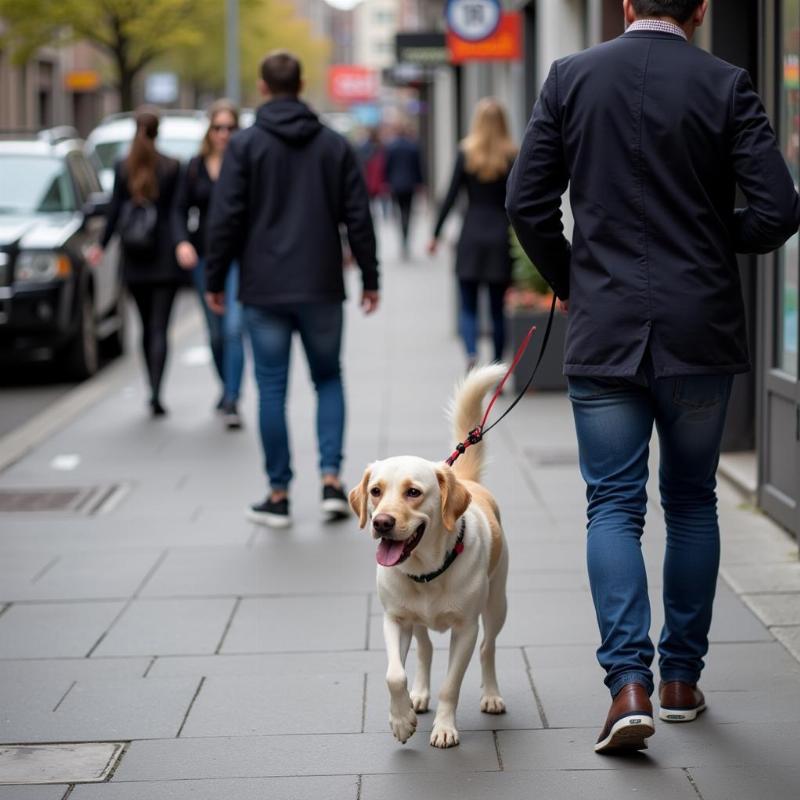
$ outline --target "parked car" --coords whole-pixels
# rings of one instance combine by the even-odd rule
[[[87,155],[93,162],[100,175],[100,179],[104,189],[109,192],[113,189],[114,169],[115,163],[126,155],[135,132],[134,114],[129,113],[120,113],[105,118],[87,137],[85,149]],[[207,115],[201,111],[170,111],[163,112],[160,120],[157,146],[160,151],[183,162],[187,161],[199,152],[200,144],[208,126]]]
[[[82,379],[97,371],[99,342],[105,341],[110,354],[119,354],[124,348],[125,306],[117,246],[108,247],[101,264],[91,269],[84,258],[87,247],[100,239],[109,198],[102,190],[98,175],[85,155],[82,143],[72,129],[56,129],[31,136],[0,137],[0,362],[52,360],[72,377]]]

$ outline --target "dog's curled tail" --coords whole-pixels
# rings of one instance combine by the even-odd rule
[[[457,387],[448,412],[452,423],[454,442],[462,442],[470,431],[479,425],[483,416],[483,402],[485,395],[496,387],[506,373],[508,367],[503,364],[493,364],[472,369]],[[468,447],[452,466],[458,477],[467,480],[480,481],[483,464],[483,443]]]

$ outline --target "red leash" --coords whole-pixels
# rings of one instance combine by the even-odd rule
[[[445,462],[450,466],[465,452],[467,448],[482,441],[483,437],[503,419],[517,404],[524,395],[532,383],[545,352],[550,335],[557,299],[554,294],[550,310],[548,321],[539,355],[528,381],[513,402],[499,418],[487,428],[485,426],[493,408],[507,381],[518,365],[536,330],[536,325],[531,327],[517,351],[511,365],[498,385],[488,405],[480,425],[469,432],[465,440],[457,444],[454,450]]]

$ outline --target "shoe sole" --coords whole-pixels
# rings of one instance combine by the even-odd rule
[[[323,514],[334,517],[348,517],[352,514],[348,501],[332,498],[330,499],[322,500],[321,507]]]
[[[687,722],[694,721],[700,713],[706,710],[706,705],[704,704],[692,709],[678,709],[660,708],[659,713],[659,719],[666,722]]]
[[[606,738],[594,745],[594,751],[598,753],[648,749],[646,739],[652,736],[655,732],[654,722],[652,717],[644,715],[633,715],[617,721]]]
[[[267,512],[258,512],[251,509],[246,512],[246,518],[253,523],[272,528],[282,529],[290,527],[291,523],[291,518],[285,516],[272,514]]]
[[[243,427],[242,421],[238,417],[232,418],[225,417],[224,422],[227,429],[232,430],[237,430]]]

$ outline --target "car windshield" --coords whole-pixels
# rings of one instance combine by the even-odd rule
[[[75,209],[74,195],[64,161],[47,156],[37,156],[6,154],[0,154],[0,213],[7,214],[31,213],[40,212],[49,213],[71,211]]]
[[[185,138],[175,138],[163,136],[159,136],[156,141],[156,145],[159,151],[166,155],[176,158],[182,161],[187,161],[199,152],[201,142],[197,139]],[[113,169],[115,162],[126,155],[130,145],[130,141],[100,142],[95,147],[95,154],[103,169]]]

